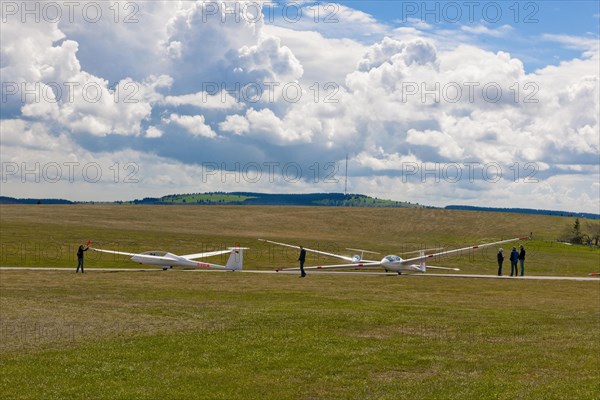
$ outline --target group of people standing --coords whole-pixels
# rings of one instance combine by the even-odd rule
[[[519,276],[518,269],[518,264],[520,264],[521,270],[520,276],[524,276],[524,264],[526,253],[523,245],[520,245],[520,251],[517,250],[516,246],[512,248],[509,259],[511,263],[511,271],[510,276]],[[498,270],[498,276],[502,276],[502,267],[504,259],[503,249],[501,248],[497,252]]]

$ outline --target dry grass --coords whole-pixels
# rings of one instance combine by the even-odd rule
[[[406,238],[413,241],[434,241],[449,238],[460,238],[476,240],[486,237],[508,237],[527,235],[534,228],[544,236],[539,239],[554,240],[564,227],[571,224],[569,219],[558,217],[467,211],[423,209],[383,209],[363,208],[234,206],[145,206],[123,205],[1,205],[0,216],[4,224],[27,224],[47,226],[59,225],[69,227],[75,232],[84,227],[113,230],[134,231],[148,231],[202,235],[213,233],[219,236],[237,236],[252,239],[261,236],[296,238],[300,240],[338,240],[340,236],[360,242],[379,242],[386,246],[398,246]]]

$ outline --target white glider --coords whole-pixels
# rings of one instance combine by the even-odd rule
[[[420,256],[406,259],[396,255],[388,255],[379,261],[373,260],[367,260],[363,258],[363,254],[350,257],[306,248],[303,249],[306,251],[337,258],[351,262],[346,264],[310,266],[303,269],[307,270],[344,269],[383,269],[387,272],[392,271],[400,274],[403,272],[426,272],[427,268],[459,271],[459,268],[451,268],[426,265],[426,262],[439,258],[452,255],[460,255],[464,253],[483,248],[502,244],[522,240],[528,240],[530,237],[521,237],[477,245],[473,246],[430,254],[425,254],[427,250],[419,250]],[[299,246],[260,239],[259,240],[273,244],[283,246],[299,249]],[[300,268],[284,268],[280,271],[298,271]],[[368,251],[365,250],[358,250],[364,253]]]
[[[225,250],[221,250],[209,252],[190,254],[180,256],[175,254],[163,251],[149,251],[141,253],[134,253],[124,252],[94,248],[90,247],[90,250],[106,253],[130,256],[132,261],[142,264],[160,266],[164,270],[177,266],[199,268],[206,268],[222,270],[238,271],[242,270],[243,264],[243,250],[248,248],[239,247],[231,247]],[[206,262],[196,261],[196,259],[204,258],[224,254],[231,253],[225,266]]]

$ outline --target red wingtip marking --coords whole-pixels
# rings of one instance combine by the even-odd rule
[[[322,267],[321,266],[317,266],[317,269],[321,269]]]
[[[479,248],[479,246],[473,246],[473,249],[475,249]]]
[[[431,254],[427,256],[430,258],[433,257],[433,254]]]

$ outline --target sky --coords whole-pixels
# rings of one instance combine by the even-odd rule
[[[518,207],[600,213],[599,5],[597,1],[432,1],[261,2],[127,1],[22,2],[1,0],[0,5],[1,30],[0,71],[1,95],[0,127],[1,195],[28,198],[61,198],[80,201],[114,201],[181,193],[245,191],[276,193],[349,192],[434,206],[457,204],[494,207]]]

